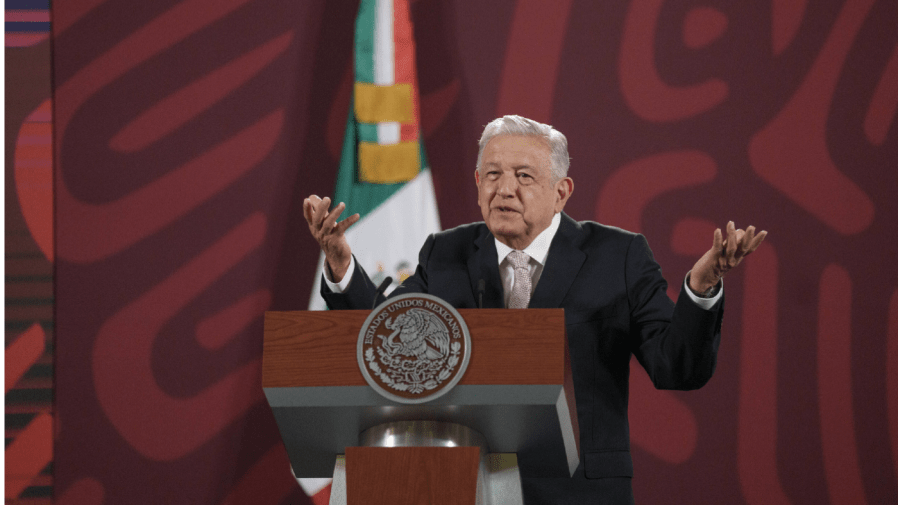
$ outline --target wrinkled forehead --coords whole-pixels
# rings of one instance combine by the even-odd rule
[[[539,170],[551,171],[551,148],[547,140],[541,136],[529,135],[500,135],[491,139],[484,148],[480,167],[490,166],[504,168],[516,168],[525,166]]]

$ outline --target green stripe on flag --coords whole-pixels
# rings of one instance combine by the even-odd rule
[[[359,123],[357,124],[358,130],[358,140],[361,142],[369,142],[378,143],[379,141],[378,133],[376,124]]]
[[[376,16],[376,6],[377,0],[362,0],[359,9],[356,21],[355,34],[355,82],[374,83],[374,36]]]

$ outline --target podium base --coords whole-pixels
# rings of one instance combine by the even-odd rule
[[[337,455],[333,476],[330,505],[346,505],[364,496],[364,503],[464,503],[474,505],[523,505],[520,473],[516,453],[488,453],[484,438],[475,431],[457,424],[428,421],[399,421],[376,426],[362,433],[360,437],[362,447],[347,448],[347,455]],[[349,462],[349,476],[347,479],[347,458]]]
[[[523,501],[521,480],[516,453],[493,453],[485,455],[481,460],[478,477],[478,492],[476,498],[475,505],[523,505]],[[336,459],[331,490],[329,505],[347,505],[347,495],[345,461],[345,455],[338,455]]]

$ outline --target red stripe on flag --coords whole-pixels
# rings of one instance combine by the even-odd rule
[[[395,61],[394,78],[396,83],[414,83],[415,51],[414,38],[410,15],[409,6],[407,0],[394,0],[394,47]]]
[[[415,50],[414,35],[408,0],[394,0],[394,25],[395,83],[410,83],[412,87],[413,111],[414,119],[413,123],[401,124],[401,141],[405,142],[418,140],[420,135],[419,130],[420,119],[419,106],[419,93],[415,60]]]

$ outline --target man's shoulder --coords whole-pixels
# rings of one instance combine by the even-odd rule
[[[600,223],[593,221],[585,220],[587,221],[576,221],[576,224],[584,231],[591,234],[604,234],[609,236],[627,238],[631,238],[637,235],[637,233],[614,226]]]
[[[611,243],[624,244],[628,244],[640,234],[617,227],[587,220],[585,221],[575,221],[567,216],[563,216],[567,218],[567,226],[565,226],[565,220],[562,221],[562,230],[569,229],[568,233],[574,234],[578,240],[586,244]]]
[[[449,229],[434,233],[434,239],[438,241],[449,241],[470,242],[486,236],[490,233],[485,223],[483,221],[465,224]]]

